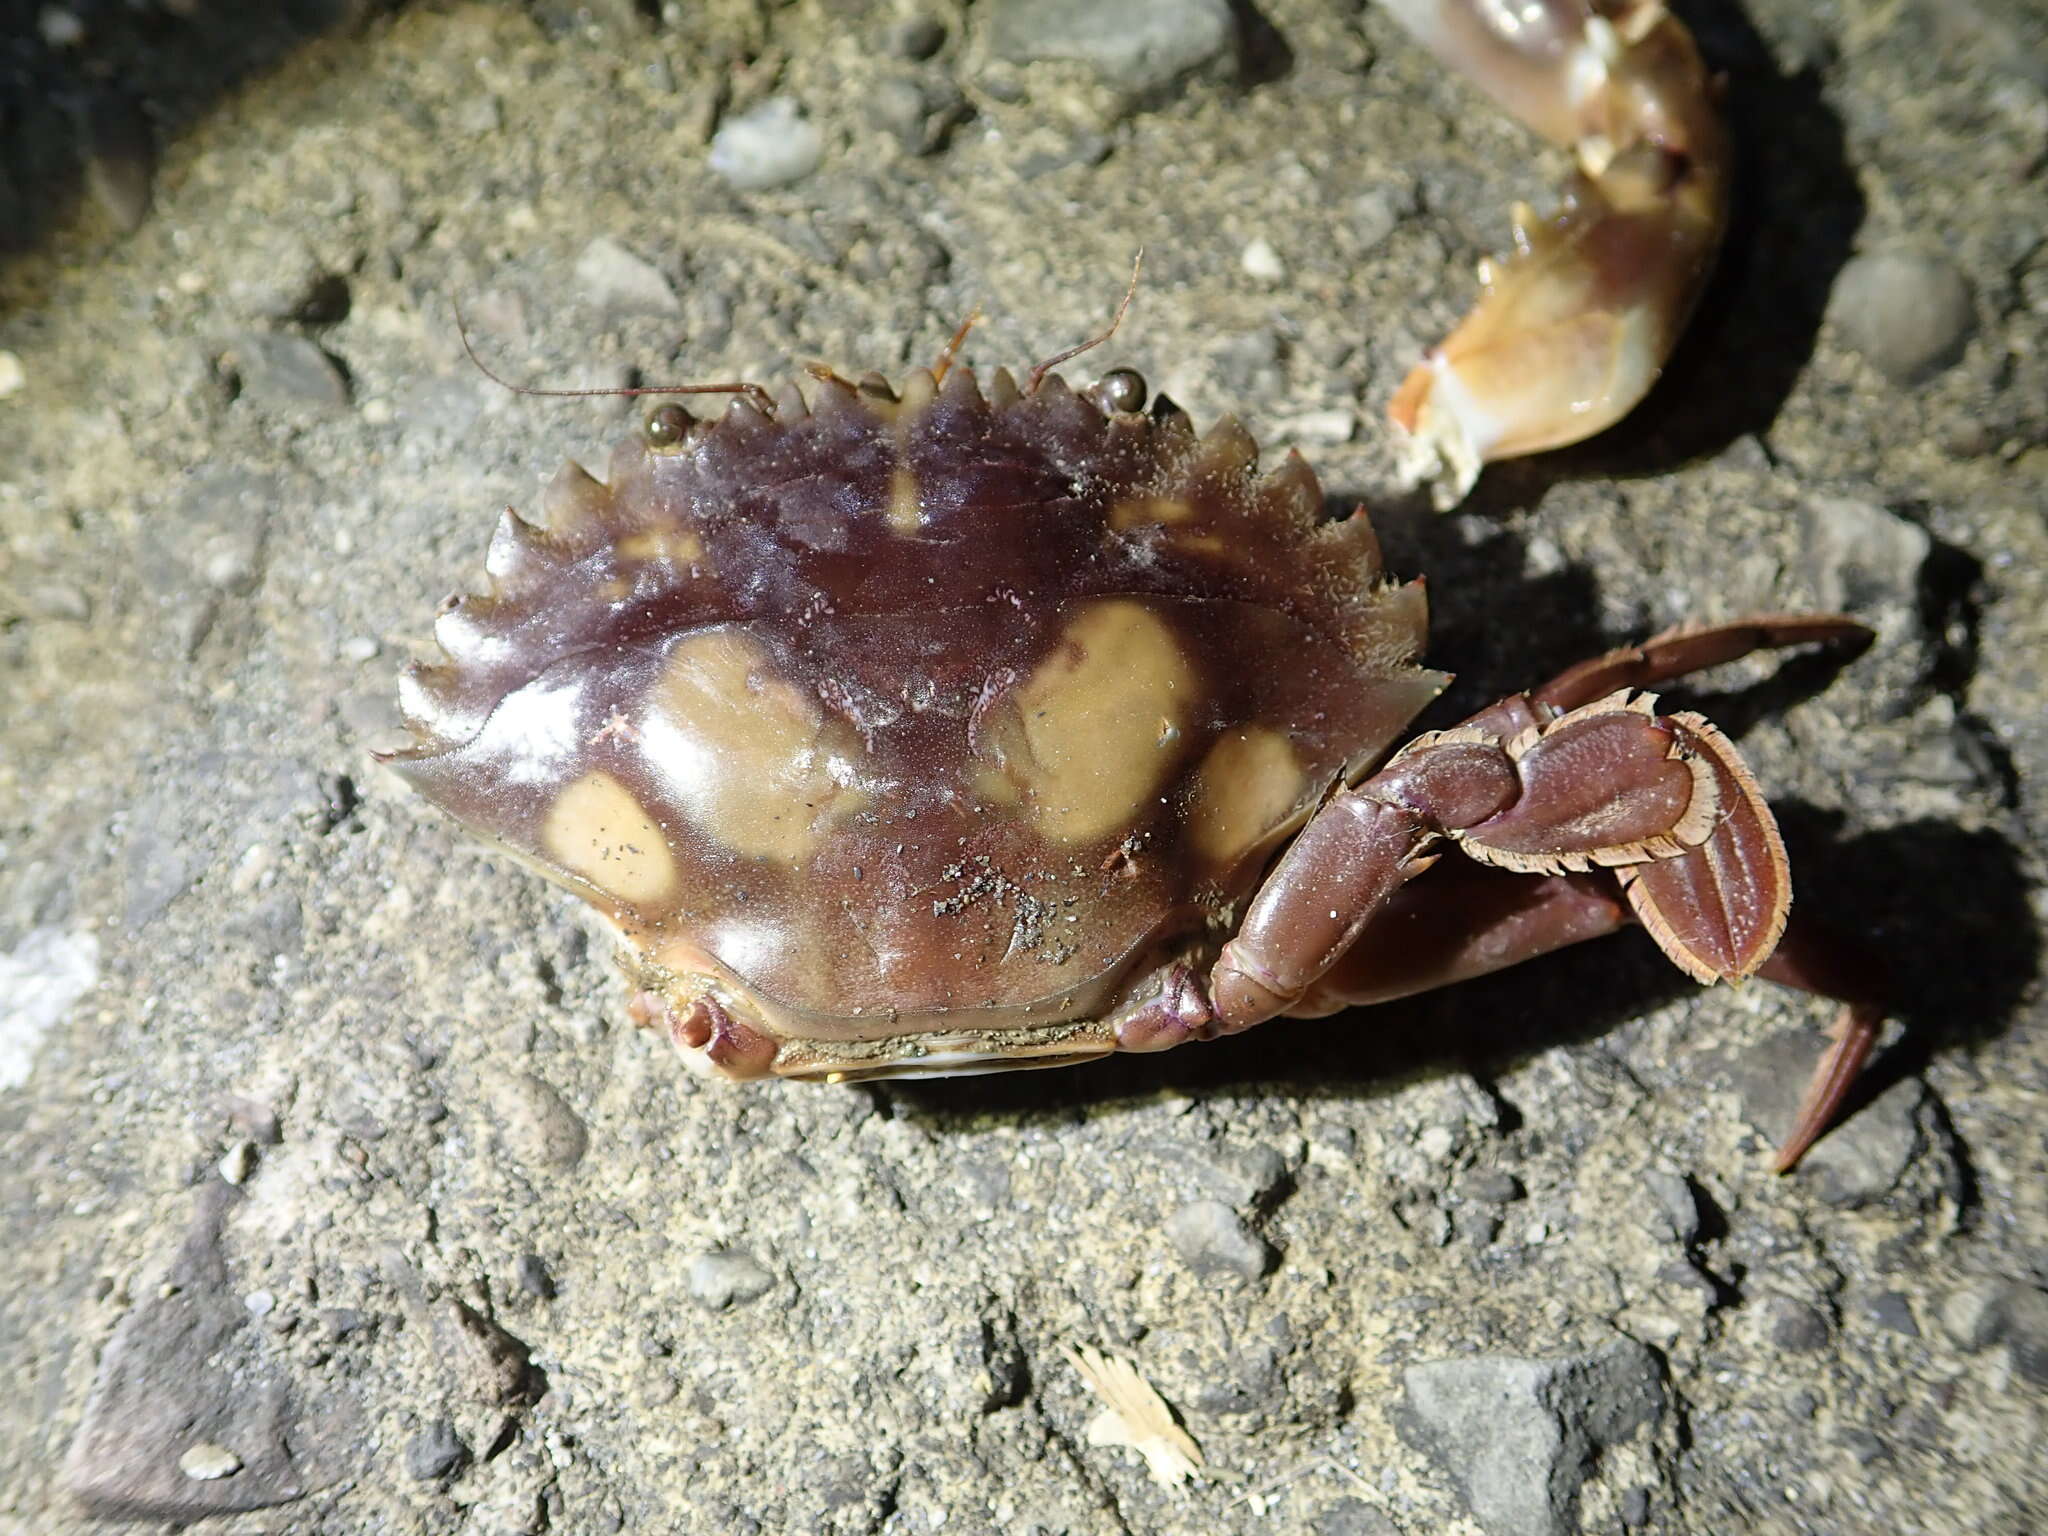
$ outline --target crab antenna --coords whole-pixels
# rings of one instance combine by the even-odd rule
[[[943,383],[971,329],[984,318],[982,310],[977,305],[965,318],[941,352],[932,369],[935,383]]]
[[[460,339],[470,362],[486,377],[509,391],[527,396],[572,397],[613,396],[628,397],[658,394],[697,394],[720,393],[743,395],[765,414],[773,415],[773,401],[767,390],[758,384],[746,382],[729,382],[648,386],[560,389],[523,386],[507,380],[483,363],[474,349],[458,303],[453,306]]]
[[[1105,343],[1113,337],[1120,326],[1137,289],[1144,251],[1141,246],[1135,255],[1129,286],[1107,330],[1093,338],[1067,349],[1040,363],[1030,372],[1025,393],[1035,393],[1047,373],[1054,367]]]

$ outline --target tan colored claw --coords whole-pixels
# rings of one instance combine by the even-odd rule
[[[1469,491],[1483,463],[1563,446],[1598,433],[1631,411],[1655,382],[1705,285],[1726,223],[1728,150],[1709,78],[1688,31],[1655,0],[1536,0],[1509,8],[1472,0],[1386,0],[1396,17],[1444,61],[1545,137],[1573,149],[1578,169],[1557,213],[1546,220],[1517,205],[1513,254],[1481,264],[1481,299],[1460,325],[1409,374],[1390,404],[1390,416],[1409,436],[1406,468],[1415,479],[1433,481],[1440,504],[1452,505]]]

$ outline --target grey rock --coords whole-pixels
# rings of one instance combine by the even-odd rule
[[[1233,1277],[1244,1282],[1256,1281],[1266,1272],[1275,1257],[1271,1249],[1231,1207],[1217,1200],[1197,1200],[1180,1207],[1166,1222],[1167,1239],[1191,1269],[1200,1275]]]
[[[679,314],[681,305],[666,275],[609,236],[599,236],[588,243],[576,261],[575,276],[586,298],[610,314]]]
[[[63,1464],[63,1484],[94,1513],[106,1517],[184,1522],[291,1502],[303,1496],[308,1482],[291,1449],[297,1415],[285,1378],[263,1357],[261,1336],[232,1288],[219,1244],[222,1217],[234,1194],[225,1183],[208,1185],[165,1283],[129,1312],[117,1327],[103,1352],[81,1422]],[[222,1448],[237,1462],[230,1473],[221,1458],[204,1448]]]
[[[2014,1371],[2020,1378],[2036,1388],[2048,1388],[2048,1292],[2031,1286],[2015,1284],[2006,1290],[2001,1303],[2002,1329]]]
[[[579,1162],[588,1148],[588,1131],[583,1121],[550,1084],[533,1074],[507,1074],[492,1082],[490,1100],[507,1146],[521,1162],[536,1168],[565,1169]]]
[[[1499,1209],[1490,1205],[1464,1204],[1458,1207],[1451,1218],[1453,1227],[1460,1238],[1477,1246],[1484,1246],[1496,1240],[1503,1224],[1503,1218]]]
[[[450,1420],[441,1418],[433,1421],[409,1439],[403,1451],[407,1475],[416,1481],[432,1481],[452,1476],[467,1464],[472,1453]]]
[[[322,1308],[317,1315],[322,1336],[329,1341],[338,1342],[361,1332],[373,1323],[359,1309],[343,1307]]]
[[[1682,1248],[1688,1248],[1699,1238],[1700,1216],[1697,1200],[1690,1182],[1682,1175],[1666,1169],[1652,1169],[1643,1174],[1643,1186],[1649,1197],[1649,1210],[1645,1221],[1656,1234]]]
[[[1907,249],[1868,252],[1847,262],[1836,281],[1828,311],[1845,342],[1897,385],[1910,387],[1934,376],[1959,360],[1976,324],[1973,291],[1968,279],[1941,255]]]
[[[1865,1309],[1871,1320],[1881,1327],[1906,1337],[1918,1338],[1920,1330],[1909,1299],[1901,1292],[1889,1291],[1870,1298]]]
[[[1287,1160],[1274,1148],[1263,1145],[1218,1148],[1211,1145],[1192,1145],[1182,1140],[1162,1141],[1152,1144],[1147,1151],[1181,1170],[1189,1190],[1242,1210],[1264,1206],[1286,1182],[1289,1172]]]
[[[821,132],[791,97],[773,97],[746,113],[723,124],[712,139],[707,162],[711,170],[734,187],[744,190],[762,190],[796,182],[816,170],[823,158],[823,140]]]
[[[688,1287],[691,1297],[710,1310],[718,1311],[759,1298],[772,1288],[775,1282],[773,1274],[750,1255],[736,1250],[718,1250],[695,1257],[688,1268]]]
[[[284,321],[296,318],[329,275],[323,262],[303,235],[290,229],[263,228],[254,235],[242,260],[237,263],[222,293],[227,303],[247,318],[258,321]]]
[[[296,334],[252,330],[233,337],[220,352],[222,370],[238,379],[242,396],[264,411],[283,416],[338,414],[350,409],[350,389],[338,365],[314,343]]]
[[[1455,1193],[1464,1201],[1497,1206],[1505,1206],[1523,1198],[1522,1184],[1514,1175],[1499,1171],[1481,1170],[1469,1173],[1460,1178],[1455,1187]]]
[[[1796,1354],[1811,1353],[1828,1345],[1831,1331],[1828,1318],[1817,1308],[1786,1296],[1771,1299],[1766,1312],[1772,1344],[1781,1351]]]
[[[1190,75],[1231,60],[1237,27],[1227,0],[1131,0],[1109,7],[1092,0],[1002,0],[986,7],[988,47],[994,57],[1019,64],[1046,61],[1079,62],[1092,68],[1109,84],[1139,97],[1157,96]]]
[[[1603,1449],[1618,1443],[1663,1413],[1664,1393],[1657,1359],[1645,1346],[1623,1338],[1598,1351],[1550,1360],[1486,1355],[1421,1363],[1407,1368],[1396,1425],[1404,1438],[1429,1454],[1457,1483],[1470,1510],[1490,1536],[1566,1536],[1578,1530],[1578,1500],[1590,1467]]]
[[[1353,230],[1361,248],[1368,251],[1376,248],[1389,238],[1405,219],[1416,211],[1416,196],[1413,186],[1381,185],[1360,194],[1351,204]]]
[[[1939,1316],[1943,1331],[1959,1349],[1971,1353],[1980,1352],[1998,1341],[2006,1327],[2003,1304],[2007,1287],[2004,1282],[1986,1280],[1970,1283],[1951,1293],[1942,1303]]]
[[[933,16],[921,13],[902,18],[889,27],[884,37],[883,49],[889,56],[910,61],[923,61],[932,58],[944,45],[947,34],[944,24]]]
[[[553,1299],[558,1293],[557,1285],[541,1255],[529,1252],[519,1256],[514,1265],[515,1280],[523,1291],[540,1299]]]
[[[924,124],[929,108],[926,90],[914,79],[897,76],[880,79],[871,86],[867,94],[866,109],[870,119],[876,126],[901,139],[914,151],[922,139]]]
[[[1920,572],[1931,551],[1931,537],[1915,523],[1873,503],[1850,497],[1814,496],[1801,508],[1806,572],[1821,607],[1828,610],[1863,610],[1879,604],[1912,602],[1916,594]]]

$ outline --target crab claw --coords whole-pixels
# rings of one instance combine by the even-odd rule
[[[1391,12],[1448,66],[1467,76],[1533,129],[1573,150],[1579,167],[1557,213],[1543,220],[1524,204],[1516,208],[1513,254],[1481,263],[1482,298],[1461,324],[1406,377],[1388,414],[1410,437],[1404,468],[1415,480],[1433,480],[1441,506],[1462,500],[1485,462],[1560,447],[1598,433],[1630,411],[1653,385],[1706,284],[1727,218],[1727,147],[1709,79],[1688,31],[1655,0],[1540,0],[1507,8],[1474,0],[1386,0]]]

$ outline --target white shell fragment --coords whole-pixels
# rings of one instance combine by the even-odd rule
[[[1153,1479],[1164,1486],[1178,1486],[1194,1475],[1204,1462],[1200,1448],[1177,1422],[1170,1407],[1130,1362],[1082,1344],[1067,1344],[1062,1350],[1086,1383],[1107,1406],[1089,1424],[1086,1435],[1090,1446],[1124,1446],[1141,1454]]]

